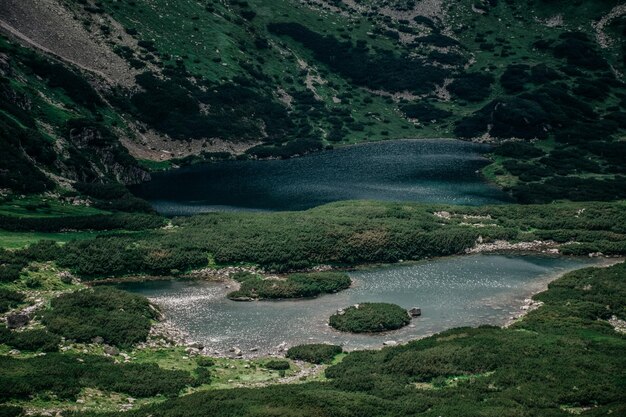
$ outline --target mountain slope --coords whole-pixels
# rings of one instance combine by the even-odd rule
[[[61,59],[58,63],[92,86],[100,104],[80,114],[91,122],[103,122],[132,155],[152,167],[168,166],[163,161],[187,162],[243,154],[248,157],[285,157],[361,141],[413,137],[456,137],[499,142],[518,138],[529,144],[507,146],[485,172],[490,179],[511,190],[520,201],[549,201],[553,199],[605,199],[624,198],[623,174],[626,89],[623,84],[625,9],[619,2],[532,0],[522,6],[513,1],[339,1],[251,0],[247,1],[85,0],[40,0],[34,3],[11,0],[0,5],[0,25],[8,35],[46,55]],[[47,123],[60,132],[67,120],[42,120],[35,130]],[[108,176],[102,166],[96,177]],[[575,195],[567,189],[582,189]]]

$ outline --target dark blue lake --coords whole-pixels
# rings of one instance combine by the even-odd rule
[[[287,160],[239,161],[228,161],[191,166],[153,175],[153,181],[132,188],[135,194],[148,200],[158,211],[167,215],[185,215],[211,211],[248,210],[302,210],[334,201],[360,199],[390,201],[401,201],[476,205],[508,202],[507,196],[494,186],[483,181],[478,171],[489,162],[483,155],[489,150],[489,146],[447,139],[409,140],[380,142],[347,147]]]

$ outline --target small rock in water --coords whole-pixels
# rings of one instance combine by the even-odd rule
[[[386,346],[396,346],[398,343],[396,341],[390,340],[391,341],[387,341],[383,342],[383,345]]]
[[[254,347],[250,349],[250,352],[255,352],[259,350],[259,347]]]

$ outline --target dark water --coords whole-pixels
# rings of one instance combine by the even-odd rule
[[[153,175],[153,181],[132,188],[135,194],[150,201],[157,210],[168,215],[184,215],[210,211],[247,210],[302,210],[334,201],[354,199],[443,203],[477,205],[507,202],[505,194],[483,181],[477,171],[488,163],[482,154],[488,150],[487,146],[454,140],[433,140],[408,140],[373,143],[327,151],[288,160],[250,161],[230,161],[199,165]]]
[[[254,347],[259,347],[259,355],[274,352],[278,344],[285,342],[290,346],[302,343],[328,342],[343,345],[348,349],[379,347],[387,340],[404,341],[421,337],[454,327],[486,324],[501,325],[519,311],[524,299],[544,288],[547,282],[559,273],[591,264],[589,259],[555,258],[534,256],[473,255],[440,259],[412,265],[386,267],[350,273],[355,284],[348,290],[311,300],[238,302],[228,300],[225,296],[228,291],[224,284],[193,281],[165,281],[125,284],[124,289],[145,295],[161,306],[166,315],[175,325],[189,334],[192,340],[203,342],[212,350],[224,353],[231,347],[238,346],[245,352]],[[397,331],[374,335],[357,335],[335,331],[327,325],[328,317],[340,308],[367,301],[395,303],[407,309],[416,306],[422,308],[423,316],[413,320],[411,325]]]

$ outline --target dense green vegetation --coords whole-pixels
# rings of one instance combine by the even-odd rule
[[[281,371],[284,371],[290,368],[290,364],[288,361],[282,360],[269,360],[265,365],[266,368],[269,369]]]
[[[360,303],[338,311],[329,318],[329,325],[338,330],[346,332],[359,333],[369,333],[389,331],[398,329],[405,326],[410,323],[410,317],[405,309],[394,304],[384,303]]]
[[[7,356],[0,356],[0,365],[2,372],[0,379],[0,403],[13,399],[42,398],[75,398],[83,387],[96,387],[108,391],[125,393],[137,397],[152,397],[157,395],[176,396],[183,387],[196,383],[188,372],[176,370],[164,370],[155,365],[145,364],[115,364],[112,359],[97,356],[54,353],[48,353],[47,355],[27,358],[14,358]]]
[[[162,226],[166,223],[162,217],[154,215],[133,214],[119,213],[120,214],[65,217],[36,217],[24,218],[0,215],[0,228],[9,231],[16,231],[55,232],[71,230],[88,230],[97,231],[121,229],[133,231],[157,228]]]
[[[485,243],[500,239],[514,241],[553,240],[560,244],[562,253],[582,255],[598,251],[607,254],[625,254],[626,213],[623,203],[566,203],[524,206],[508,205],[477,207],[361,202],[339,202],[300,212],[256,213],[218,213],[173,219],[174,228],[140,232],[131,235],[110,235],[72,242],[58,248],[39,246],[5,255],[19,268],[19,259],[56,260],[59,265],[69,269],[85,279],[141,273],[154,274],[179,274],[194,268],[207,267],[210,258],[219,264],[252,263],[274,271],[300,270],[322,264],[347,265],[422,259],[429,257],[459,254],[474,246],[479,236]],[[449,216],[434,215],[445,211]]]
[[[146,340],[151,326],[151,321],[157,317],[157,312],[144,297],[132,294],[109,287],[96,287],[61,295],[51,301],[51,309],[45,311],[42,315],[42,322],[50,332],[58,334],[68,339],[80,342],[90,342],[97,337],[101,337],[106,343],[123,347],[128,347],[136,343]]]
[[[59,345],[61,341],[61,337],[42,329],[27,330],[21,331],[12,331],[4,327],[0,327],[0,344],[4,344],[21,351],[30,351],[53,352],[58,351]]]
[[[239,274],[235,276],[235,279],[240,282],[240,289],[229,293],[228,298],[235,300],[284,299],[315,297],[324,294],[337,292],[347,288],[351,285],[351,280],[347,274],[343,273],[323,272],[317,273],[295,274],[290,274],[283,279],[278,279],[264,278],[258,275],[252,274]]]
[[[400,346],[374,351],[361,351],[350,353],[338,364],[327,369],[328,382],[273,386],[260,389],[241,389],[200,392],[124,414],[131,416],[204,416],[208,412],[215,416],[270,416],[275,414],[294,416],[398,416],[415,415],[434,416],[445,415],[451,417],[473,415],[568,416],[573,412],[591,416],[618,415],[625,413],[623,394],[626,387],[621,371],[626,364],[623,352],[626,347],[626,337],[613,329],[606,319],[613,315],[625,320],[626,280],[626,266],[622,264],[607,268],[590,268],[570,273],[551,284],[549,290],[537,297],[546,304],[511,327],[506,329],[488,326],[454,329]]]
[[[346,265],[423,259],[427,257],[460,254],[480,240],[486,243],[501,239],[516,241],[551,240],[559,244],[562,253],[572,255],[586,255],[593,252],[615,255],[626,253],[624,233],[626,221],[624,203],[568,203],[522,206],[508,205],[477,207],[361,202],[340,202],[301,212],[257,213],[217,213],[174,219],[172,228],[113,234],[71,241],[62,246],[48,240],[14,251],[0,250],[0,281],[9,282],[19,279],[21,271],[32,261],[55,261],[61,268],[68,268],[84,279],[135,274],[178,275],[195,268],[205,267],[214,261],[219,265],[252,263],[274,271],[300,270],[322,264]],[[243,290],[254,288],[268,292],[263,297],[310,296],[341,289],[348,281],[331,275],[329,281],[321,278],[313,285],[307,279],[318,275],[297,275],[274,286],[277,282],[258,282],[258,278],[242,286]]]
[[[330,363],[338,355],[342,353],[342,349],[341,346],[326,344],[308,344],[290,347],[286,355],[289,359],[300,360],[311,363],[316,364]]]
[[[16,307],[24,301],[24,295],[16,291],[11,290],[3,288],[0,288],[0,313],[3,313],[11,309]],[[2,278],[0,281],[4,281]],[[3,274],[4,272],[2,268]]]

